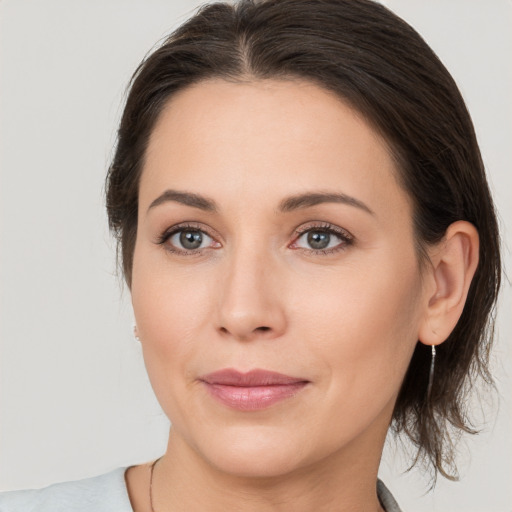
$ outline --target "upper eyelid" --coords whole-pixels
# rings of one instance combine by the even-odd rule
[[[208,236],[215,239],[218,235],[212,232],[214,230],[206,229],[202,224],[194,222],[183,222],[185,223],[180,223],[172,226],[168,228],[162,233],[161,237],[169,237],[178,232],[187,230],[194,231],[198,231],[202,232]]]
[[[327,222],[319,222],[313,225],[303,225],[295,229],[294,232],[298,237],[310,231],[315,230],[321,231],[322,230],[338,235],[347,239],[353,240],[354,237],[348,230]]]
[[[191,230],[201,231],[210,238],[215,239],[208,231],[203,228],[198,226],[195,222],[184,222],[182,223],[176,224],[168,228],[156,235],[154,242],[157,245],[165,246],[173,236],[181,231]],[[181,249],[177,246],[173,252],[185,251],[185,249]]]

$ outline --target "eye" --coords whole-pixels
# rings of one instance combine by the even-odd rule
[[[211,247],[213,248],[220,247],[220,244],[204,231],[194,226],[186,226],[180,225],[166,231],[159,239],[157,243],[165,246],[171,252],[184,254],[197,253],[203,249]]]
[[[349,233],[342,229],[329,224],[324,224],[320,226],[314,226],[304,229],[298,230],[298,236],[292,245],[292,248],[297,248],[313,252],[318,252],[325,254],[342,250],[353,243],[353,238]]]
[[[301,248],[317,250],[323,250],[335,247],[342,242],[341,238],[335,234],[331,232],[316,230],[311,230],[304,233],[297,239],[296,246]]]
[[[183,230],[175,233],[168,239],[170,243],[177,247],[187,250],[194,250],[206,247],[211,243],[212,239],[207,235],[201,231],[197,230]]]

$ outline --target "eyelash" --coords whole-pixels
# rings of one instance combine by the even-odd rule
[[[156,242],[159,245],[163,245],[174,235],[183,231],[197,231],[202,233],[213,239],[214,239],[214,236],[206,231],[201,227],[193,223],[186,223],[182,224],[179,224],[170,228],[162,233],[158,238]],[[193,250],[180,249],[176,248],[169,244],[164,248],[169,252],[181,255],[188,256],[199,255],[203,253],[204,248]]]
[[[347,231],[329,223],[324,222],[322,223],[314,223],[298,229],[295,232],[296,237],[292,243],[292,245],[296,243],[300,237],[312,231],[315,232],[328,233],[326,234],[334,235],[342,241],[334,247],[326,249],[309,249],[298,247],[295,249],[308,254],[321,255],[330,255],[345,250],[354,243],[354,237]]]
[[[317,255],[330,255],[345,250],[354,243],[354,238],[348,231],[326,222],[322,222],[305,226],[294,231],[295,238],[291,245],[295,244],[301,237],[309,232],[314,231],[334,235],[342,241],[337,246],[326,249],[310,249],[299,247],[294,248],[305,253]],[[163,245],[174,235],[183,231],[198,231],[215,240],[215,237],[198,225],[193,223],[185,223],[174,226],[163,232],[158,238],[156,242],[159,245]],[[170,252],[185,256],[196,255],[202,254],[203,250],[209,247],[192,250],[179,249],[167,244],[166,250]]]

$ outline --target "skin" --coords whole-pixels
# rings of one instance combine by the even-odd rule
[[[414,247],[411,201],[396,179],[397,170],[384,140],[356,112],[331,93],[307,82],[270,80],[234,83],[218,79],[202,82],[173,95],[151,135],[140,185],[138,229],[131,287],[133,307],[148,373],[156,396],[172,423],[166,455],[156,464],[153,485],[155,511],[380,511],[375,485],[381,452],[399,389],[418,339],[427,344],[442,343],[458,320],[477,261],[478,235],[471,225],[461,221],[451,226],[443,242],[430,250],[431,264],[421,269]],[[227,367],[244,372],[259,367],[310,381],[300,393],[261,411],[235,411],[210,397],[199,377]],[[126,472],[127,485],[135,512],[149,511],[149,465],[141,465]],[[357,201],[328,202],[281,211],[279,206],[290,197],[310,193],[343,194]],[[160,243],[163,234],[183,223],[190,223],[184,230],[204,232],[202,249],[185,252],[178,234]],[[169,190],[192,193],[216,202],[215,212],[188,205],[162,194]],[[328,225],[342,234],[331,233],[327,254],[311,247],[307,234],[322,232]]]

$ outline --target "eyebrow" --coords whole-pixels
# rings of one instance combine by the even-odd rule
[[[174,190],[167,190],[163,193],[152,202],[148,208],[148,211],[153,208],[166,202],[172,201],[213,213],[218,211],[217,205],[213,200],[197,194],[189,192],[185,192]]]
[[[376,215],[365,203],[351,196],[341,193],[323,192],[309,192],[289,197],[281,201],[279,205],[278,211],[285,213],[314,206],[325,203],[337,203],[352,206],[360,209],[372,215]],[[148,211],[153,208],[167,202],[173,201],[208,212],[214,213],[218,212],[218,207],[214,200],[198,194],[187,192],[168,189],[153,201],[148,208]]]
[[[342,193],[322,192],[310,192],[290,197],[280,202],[279,209],[282,212],[289,212],[318,205],[325,203],[340,203],[358,208],[372,215],[376,214],[363,202],[351,196]]]

